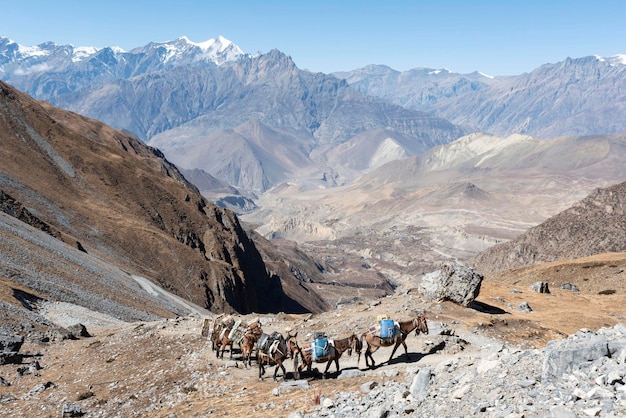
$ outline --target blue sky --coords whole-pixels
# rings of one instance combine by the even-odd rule
[[[490,75],[512,75],[530,71],[543,64],[591,55],[609,56],[626,53],[626,1],[543,0],[539,1],[488,0],[326,1],[278,1],[124,0],[93,1],[89,0],[0,0],[0,34],[26,46],[36,45],[46,41],[77,46],[118,46],[126,50],[154,41],[163,42],[184,35],[194,42],[201,42],[222,35],[248,53],[265,52],[275,48],[291,56],[299,68],[328,73],[359,68],[369,64],[385,64],[399,71],[417,67],[445,68],[458,73],[483,72]]]

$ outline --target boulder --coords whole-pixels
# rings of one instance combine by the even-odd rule
[[[534,283],[530,286],[531,290],[532,290],[538,293],[550,293],[548,282],[539,281]]]
[[[419,371],[415,376],[410,387],[410,391],[413,398],[416,402],[420,403],[426,398],[431,378],[432,372],[430,368],[424,368]]]
[[[420,293],[429,301],[439,302],[446,301],[451,301],[466,307],[471,306],[478,295],[483,278],[483,276],[471,268],[466,266],[454,263],[444,263],[440,269],[430,273],[424,274],[422,281],[419,286]]]
[[[24,340],[22,336],[15,334],[7,332],[0,332],[0,364],[15,363],[21,363],[21,356],[19,352]]]
[[[91,336],[84,324],[78,323],[76,324],[68,327],[67,329],[71,336],[71,339],[77,339],[80,337],[91,337]]]

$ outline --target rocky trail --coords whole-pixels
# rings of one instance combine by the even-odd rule
[[[318,315],[258,315],[264,332],[293,330],[301,346],[312,339],[313,332],[324,331],[334,339],[365,331],[382,313],[401,321],[424,311],[428,318],[429,335],[411,333],[407,339],[409,359],[400,347],[391,361],[387,362],[392,348],[382,348],[373,354],[378,366],[368,370],[362,357],[342,355],[339,374],[332,364],[328,378],[306,372],[295,381],[292,361],[286,361],[287,379],[274,382],[272,366],[259,381],[256,363],[245,369],[236,346],[231,360],[229,350],[218,360],[207,339],[200,336],[205,316],[194,314],[173,319],[132,323],[116,322],[83,308],[50,304],[44,306],[47,317],[68,324],[73,321],[83,324],[92,336],[48,342],[25,341],[20,353],[24,354],[18,364],[1,364],[0,408],[7,416],[44,417],[73,416],[104,417],[148,416],[153,417],[199,417],[218,416],[301,417],[401,416],[440,417],[462,416],[531,417],[622,416],[626,413],[626,350],[626,333],[623,290],[611,295],[576,294],[556,288],[549,295],[531,291],[518,277],[516,286],[485,281],[475,305],[468,309],[450,302],[426,302],[410,287],[384,299],[355,302]],[[580,312],[579,318],[562,317],[560,328],[550,321],[551,302],[559,301],[564,309],[580,308],[582,300],[596,308]],[[535,308],[531,313],[518,309],[522,298]],[[316,364],[322,372],[325,364]]]

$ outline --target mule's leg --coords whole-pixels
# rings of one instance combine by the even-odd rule
[[[395,353],[397,349],[400,345],[400,341],[397,341],[395,344],[395,345],[389,358],[388,363],[392,360],[393,356]]]
[[[258,358],[259,374],[259,380],[262,380],[262,377],[265,372],[265,370],[262,359],[260,358]]]
[[[324,380],[327,376],[327,374],[331,364],[332,364],[332,360],[329,360],[327,363],[326,367],[323,374],[323,375]]]
[[[373,350],[372,352],[369,346],[368,347],[365,353],[366,367],[370,368],[374,368],[375,366],[375,362],[373,358]],[[370,361],[368,363],[368,357]]]
[[[282,359],[281,361],[277,361],[274,374],[274,381],[277,381],[277,375],[279,366],[283,373],[283,380],[286,380],[286,370],[283,364]]]
[[[300,368],[298,358],[298,354],[300,353],[296,353],[296,355],[294,355],[293,364],[293,372],[294,378],[295,380],[299,380],[300,376]]]
[[[247,350],[245,353],[242,349],[242,361],[246,370],[248,367],[248,355]]]

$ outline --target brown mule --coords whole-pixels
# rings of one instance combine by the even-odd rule
[[[369,330],[362,334],[361,341],[365,340],[367,347],[364,355],[367,367],[372,368],[376,365],[372,355],[379,348],[394,345],[393,350],[389,358],[388,362],[390,362],[397,349],[401,345],[403,345],[406,357],[409,358],[407,347],[405,341],[409,333],[415,330],[417,336],[421,332],[428,335],[428,329],[426,317],[425,315],[419,315],[415,318],[407,321],[399,322],[395,330],[396,331],[394,337],[390,338],[382,338],[375,335]],[[371,366],[368,360],[371,360]]]
[[[254,346],[259,339],[262,334],[262,330],[260,325],[257,322],[248,326],[248,328],[245,332],[240,343],[241,350],[242,356],[242,360],[246,368],[251,366],[252,354]]]
[[[286,380],[286,370],[283,363],[288,357],[294,359],[294,370],[296,370],[297,364],[297,358],[294,357],[294,352],[297,348],[297,343],[295,343],[295,339],[296,335],[289,334],[287,340],[280,333],[276,332],[269,336],[271,340],[264,349],[257,348],[257,359],[259,366],[259,380],[261,380],[263,375],[265,372],[265,366],[275,362],[274,381],[278,380],[277,379],[278,368],[282,369],[283,375],[283,380]],[[298,378],[297,373],[295,378]]]
[[[339,363],[339,359],[343,353],[347,351],[349,356],[351,355],[353,350],[357,352],[360,358],[362,343],[355,333],[351,335],[350,337],[337,340],[329,340],[330,347],[328,357],[317,360],[313,360],[313,349],[312,344],[307,344],[299,349],[303,364],[298,369],[300,372],[305,366],[308,372],[311,372],[312,362],[321,363],[327,363],[324,373],[325,378],[333,361],[334,360],[338,374],[340,370]]]

